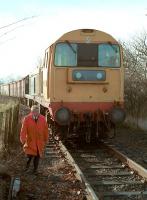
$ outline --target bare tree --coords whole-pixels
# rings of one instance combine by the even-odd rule
[[[126,108],[128,112],[132,117],[136,119],[137,124],[138,126],[138,121],[140,117],[142,117],[147,106],[147,34],[144,32],[139,35],[133,38],[131,42],[127,43],[121,43],[124,48],[124,61],[126,78],[125,81],[125,96]]]

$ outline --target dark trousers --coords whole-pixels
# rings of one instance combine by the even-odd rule
[[[34,170],[35,171],[37,171],[39,163],[40,155],[39,157],[39,153],[37,156],[31,155],[28,154],[27,157],[27,163],[26,168],[29,168],[31,161],[33,158]]]

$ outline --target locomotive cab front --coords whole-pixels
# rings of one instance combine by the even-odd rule
[[[78,135],[82,135],[81,130],[86,130],[83,132],[88,132],[88,139],[93,135],[98,138],[106,137],[106,131],[107,133],[114,123],[114,111],[116,106],[115,101],[121,109],[124,101],[123,97],[124,77],[124,72],[122,60],[122,49],[118,42],[111,36],[106,33],[92,29],[88,30],[80,30],[72,31],[64,35],[54,44],[53,51],[54,52],[50,74],[50,89],[51,93],[50,98],[50,107],[52,111],[52,117],[60,127],[61,126],[63,117],[66,121],[63,125],[69,127],[66,129],[70,132],[66,135],[72,135],[75,129]],[[124,117],[120,117],[120,121],[124,119]],[[93,133],[91,133],[93,129]]]

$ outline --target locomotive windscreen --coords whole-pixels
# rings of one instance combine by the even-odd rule
[[[114,68],[120,67],[120,52],[119,45],[116,44],[106,43],[97,44],[93,43],[81,43],[75,44],[77,43],[71,43],[68,41],[64,42],[66,43],[59,43],[56,45],[55,52],[55,66],[72,67],[116,67]]]

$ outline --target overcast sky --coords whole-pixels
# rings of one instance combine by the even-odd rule
[[[78,0],[28,0],[0,0],[0,78],[9,75],[18,75],[25,76],[37,66],[39,58],[43,56],[44,52],[48,45],[56,40],[64,33],[75,29],[84,28],[93,28],[107,32],[115,37],[116,39],[127,40],[134,36],[137,33],[147,30],[147,8],[147,0]],[[12,24],[15,22],[19,23]]]

